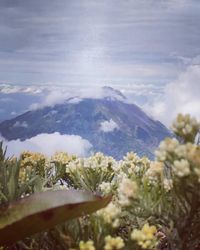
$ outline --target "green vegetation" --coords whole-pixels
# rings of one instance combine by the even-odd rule
[[[111,157],[98,153],[88,158],[79,158],[60,152],[49,158],[39,153],[23,152],[18,159],[13,158],[7,159],[1,143],[0,162],[0,243],[3,249],[36,249],[107,250],[115,250],[119,249],[128,250],[150,249],[195,250],[200,249],[200,145],[195,145],[195,139],[200,128],[200,124],[193,118],[188,115],[178,115],[172,127],[177,138],[166,138],[160,145],[155,153],[156,157],[155,161],[150,161],[147,157],[140,158],[133,152],[128,153],[122,160],[117,161]]]

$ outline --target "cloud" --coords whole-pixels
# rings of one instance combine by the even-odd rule
[[[78,156],[87,156],[92,148],[92,146],[90,142],[77,135],[61,135],[60,133],[56,132],[55,133],[49,134],[40,134],[24,141],[20,141],[19,139],[15,140],[7,141],[3,138],[0,137],[0,140],[2,140],[5,142],[4,145],[7,145],[7,155],[9,156],[16,155],[14,156],[19,156],[22,151],[27,151],[40,152],[44,154],[49,156],[53,154],[58,151],[62,151],[67,152],[70,154],[75,154]]]
[[[177,56],[192,57],[200,53],[199,45],[200,41],[199,17],[200,6],[199,1],[173,0],[164,1],[150,0],[137,0],[121,1],[111,0],[93,1],[89,0],[81,1],[50,1],[44,0],[35,5],[35,0],[30,0],[25,3],[21,1],[0,1],[0,15],[3,21],[0,27],[0,40],[1,48],[0,73],[2,80],[21,84],[50,82],[54,83],[87,85],[104,84],[108,82],[118,83],[122,81],[127,84],[134,81],[147,82],[160,79],[165,80],[172,76],[180,71],[180,62],[172,59],[171,54],[176,52]]]
[[[61,89],[57,88],[55,91],[55,89],[51,89],[51,87],[49,87],[48,92],[41,102],[39,103],[32,103],[29,107],[29,109],[33,110],[47,106],[53,106],[57,104],[60,104],[67,100],[70,96],[70,93],[67,91],[60,88]]]
[[[194,116],[200,119],[200,65],[191,65],[183,72],[182,72],[176,80],[168,84],[167,85],[164,90],[164,94],[159,96],[153,103],[148,104],[145,108],[147,112],[153,114],[153,116],[160,120],[167,125],[170,125],[172,121],[176,116],[178,112],[185,113],[189,113]]]
[[[13,126],[14,127],[20,127],[27,128],[28,126],[27,122],[25,121],[22,122],[16,121]]]
[[[104,121],[101,123],[100,130],[106,133],[111,132],[115,131],[114,130],[119,128],[118,124],[116,123],[111,119],[108,121]]]
[[[45,87],[43,86],[36,86],[32,85],[26,86],[16,85],[12,84],[12,85],[8,83],[6,84],[0,83],[0,93],[7,94],[21,93],[28,94],[37,95],[41,93],[45,90]],[[7,98],[3,98],[6,99],[3,101],[11,101],[12,99],[8,97]]]
[[[91,87],[83,88],[70,89],[69,87],[53,87],[52,89],[51,85],[48,89],[48,93],[45,95],[41,103],[35,103],[31,104],[29,108],[32,110],[40,108],[47,106],[53,106],[56,104],[60,104],[66,102],[72,104],[76,104],[80,102],[85,98],[100,99],[108,97],[110,98],[114,98],[122,101],[126,101],[126,97],[119,91],[108,86],[92,88]]]

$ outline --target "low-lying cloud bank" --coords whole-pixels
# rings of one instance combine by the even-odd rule
[[[19,156],[22,151],[26,151],[39,152],[49,156],[53,154],[58,151],[62,151],[66,152],[70,154],[75,154],[78,156],[87,156],[89,155],[92,148],[92,146],[90,142],[77,135],[61,135],[60,133],[56,132],[55,133],[49,134],[40,134],[24,141],[20,141],[19,139],[15,140],[7,141],[2,137],[0,137],[0,141],[3,140],[4,142],[4,146],[7,146],[7,155],[10,156]]]

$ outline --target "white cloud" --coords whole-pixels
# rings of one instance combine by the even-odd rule
[[[200,65],[190,65],[185,71],[181,73],[177,79],[166,86],[164,91],[164,95],[160,97],[151,105],[148,105],[144,108],[155,117],[160,120],[167,125],[170,125],[172,121],[176,116],[178,112],[185,113],[189,113],[194,116],[200,119]]]
[[[73,89],[70,89],[70,87],[53,87],[52,89],[51,85],[48,90],[49,91],[47,95],[43,99],[42,103],[36,103],[32,104],[29,108],[33,110],[47,106],[53,106],[57,104],[60,104],[65,102],[73,104],[76,104],[80,102],[85,98],[100,99],[108,97],[114,98],[123,101],[127,101],[126,99],[121,92],[113,88],[104,86],[105,87],[99,87],[91,88],[91,86],[83,88],[80,87],[82,86],[79,86]]]
[[[60,104],[62,103],[70,97],[69,93],[65,90],[59,89],[59,88],[55,90],[56,89],[53,89],[49,88],[49,92],[44,98],[42,102],[43,103],[34,103],[28,107],[32,110],[33,110],[47,106],[54,106],[56,104]]]
[[[28,126],[27,122],[25,121],[22,122],[16,121],[13,126],[14,127],[20,127],[27,128]]]
[[[86,156],[89,154],[92,147],[91,143],[88,141],[79,136],[75,135],[61,135],[60,133],[56,132],[55,133],[49,134],[40,134],[24,141],[20,141],[19,139],[15,140],[7,141],[3,138],[0,137],[0,142],[1,140],[5,141],[4,145],[7,145],[7,155],[10,156],[14,155],[17,156],[23,151],[27,151],[28,150],[30,151],[43,153],[46,155],[51,155],[55,153],[57,151],[62,151],[67,152],[71,154],[75,154],[79,156]]]
[[[16,111],[12,111],[11,114],[13,116],[17,115],[17,112]]]
[[[83,99],[79,97],[73,97],[75,98],[71,98],[67,101],[69,102],[67,103],[76,104],[82,101]]]
[[[5,84],[0,83],[0,93],[6,94],[21,93],[34,94],[32,95],[36,94],[40,94],[43,90],[44,91],[45,88],[40,86],[39,87],[37,86],[32,86],[34,85],[28,86],[12,85],[7,83]],[[11,98],[10,100],[12,100]]]
[[[104,132],[113,132],[114,130],[119,128],[118,124],[116,123],[111,119],[108,121],[104,121],[101,123],[100,130],[102,130]]]

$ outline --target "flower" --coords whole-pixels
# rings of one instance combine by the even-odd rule
[[[198,132],[200,128],[200,123],[198,123],[196,119],[188,114],[184,115],[180,114],[179,113],[175,121],[173,122],[172,129],[176,135],[180,136],[181,137],[190,141],[191,142],[193,142],[195,137]]]
[[[149,181],[153,183],[157,183],[159,179],[160,179],[164,176],[163,175],[164,166],[162,162],[160,162],[154,161],[156,162],[151,162],[150,166],[146,172],[145,175]]]
[[[156,246],[157,242],[157,239],[155,235],[157,232],[157,230],[155,226],[150,226],[147,222],[142,228],[141,230],[136,229],[135,228],[131,234],[131,239],[137,241],[138,245],[139,245],[144,249],[152,249]]]
[[[193,145],[193,147],[190,147],[190,150],[188,150],[188,158],[192,161],[194,165],[199,166],[200,169],[200,145]]]
[[[79,245],[79,249],[82,250],[95,250],[94,243],[94,242],[90,240],[86,242],[82,241],[80,241]]]
[[[157,161],[163,161],[167,160],[168,156],[171,154],[173,154],[176,149],[179,145],[179,141],[178,143],[177,139],[173,138],[166,138],[165,140],[160,143],[158,150],[155,151],[155,153]]]
[[[109,194],[111,192],[112,188],[112,184],[109,182],[102,182],[99,186],[99,187],[104,194]]]
[[[57,152],[51,157],[51,161],[60,163],[64,165],[65,165],[75,157],[76,156],[69,156],[67,153],[63,152]]]
[[[171,179],[164,178],[163,182],[163,186],[164,188],[167,192],[171,190],[173,186],[173,183]]]
[[[119,191],[118,189],[119,197],[119,203],[122,205],[129,205],[131,197],[132,198],[137,198],[138,194],[138,187],[136,182],[129,179],[125,177],[126,178],[123,178],[119,186]]]
[[[122,249],[125,245],[123,239],[120,237],[112,237],[109,235],[110,236],[106,236],[105,239],[105,243],[104,250],[115,250]]]
[[[186,176],[190,174],[190,165],[188,161],[189,160],[183,159],[179,160],[175,160],[173,164],[173,170],[175,174],[176,175],[180,177],[182,177]]]
[[[125,178],[122,181],[122,182],[120,186],[120,190],[125,196],[129,198],[133,198],[137,196],[137,190],[138,188],[136,182],[129,180],[131,179]]]
[[[137,154],[133,152],[128,152],[124,158],[125,161],[129,161],[136,162],[140,159],[139,158]]]
[[[101,216],[103,219],[105,223],[110,224],[115,228],[119,226],[119,221],[118,216],[120,215],[121,211],[121,209],[111,202],[107,207],[96,212],[97,216]]]
[[[180,158],[188,158],[189,154],[191,154],[191,152],[193,149],[195,145],[194,145],[191,143],[185,143],[187,144],[183,144],[176,147],[175,151],[174,151],[176,155]]]
[[[45,173],[46,163],[47,165],[47,160],[45,156],[43,154],[39,153],[35,153],[27,151],[25,151],[21,153],[20,158],[20,171],[19,175],[20,181],[24,182],[24,181],[28,180],[32,173],[34,173],[39,174],[39,175],[44,177]]]

